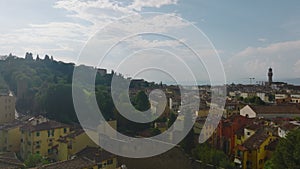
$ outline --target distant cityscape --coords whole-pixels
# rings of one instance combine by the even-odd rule
[[[71,121],[69,117],[77,116],[73,114],[68,114],[72,109],[72,104],[66,104],[60,105],[60,101],[56,102],[60,93],[64,91],[71,82],[66,74],[71,73],[75,65],[57,61],[52,57],[47,56],[43,59],[39,58],[33,59],[32,54],[27,53],[25,59],[12,56],[7,57],[0,62],[2,69],[0,101],[0,168],[18,169],[23,168],[52,169],[66,168],[93,169],[132,169],[140,167],[144,163],[151,163],[156,157],[146,159],[141,163],[136,159],[124,158],[106,151],[89,138],[87,133],[75,120]],[[216,86],[205,85],[192,87],[191,90],[199,91],[200,108],[194,113],[195,123],[189,135],[179,144],[169,152],[162,155],[160,159],[169,158],[173,155],[175,159],[182,163],[182,168],[209,168],[220,167],[227,168],[260,169],[273,162],[273,156],[280,141],[286,139],[291,132],[300,128],[300,86],[293,85],[286,82],[279,82],[273,81],[273,68],[266,68],[266,80],[260,83],[238,84],[231,84]],[[114,72],[108,73],[106,69],[97,69],[97,96],[104,96],[106,104],[101,107],[108,111],[104,112],[111,127],[127,135],[138,138],[142,137],[147,138],[165,132],[177,119],[180,125],[174,126],[174,131],[181,132],[185,116],[180,113],[182,103],[179,86],[175,85],[158,84],[153,82],[148,82],[142,79],[131,79],[129,92],[135,106],[140,109],[150,109],[154,113],[161,109],[159,102],[145,100],[153,89],[161,89],[166,95],[168,102],[163,114],[154,122],[147,124],[132,124],[119,115],[109,103],[109,81],[114,74],[123,79],[122,75],[118,75]],[[209,156],[204,158],[201,154],[205,151],[222,154],[223,163],[216,163],[210,160]],[[224,108],[212,103],[212,91],[219,96],[226,96]],[[215,129],[213,124],[206,121],[214,121],[213,117],[221,116],[221,120]],[[209,139],[204,144],[198,144],[200,134]],[[219,109],[223,114],[208,115]],[[53,68],[60,71],[49,74]],[[172,166],[170,162],[159,165]],[[45,76],[40,72],[47,72],[49,76]],[[11,68],[6,73],[4,68]],[[15,79],[7,78],[15,75]],[[71,109],[64,111],[69,105]],[[88,70],[95,69],[87,66]],[[36,102],[42,97],[41,102]]]

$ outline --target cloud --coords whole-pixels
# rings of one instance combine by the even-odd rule
[[[265,38],[259,38],[258,41],[261,42],[266,42],[268,40]]]
[[[263,80],[266,78],[266,74],[268,67],[274,67],[274,74],[275,78],[279,79],[299,77],[299,69],[300,63],[299,59],[300,49],[300,40],[296,41],[289,41],[281,42],[270,44],[264,47],[249,47],[239,52],[230,58],[225,64],[226,69],[226,73],[231,80],[234,80],[234,78],[238,78],[255,77],[258,79]]]
[[[34,47],[30,50],[47,51],[55,55],[59,54],[54,51],[62,51],[66,49],[65,54],[69,52],[69,56],[75,55],[77,56],[80,48],[84,46],[85,42],[99,30],[106,25],[115,21],[121,17],[132,15],[136,15],[137,22],[134,26],[138,32],[139,27],[147,26],[152,27],[154,32],[167,32],[172,29],[176,30],[177,29],[187,25],[183,22],[178,22],[178,20],[168,20],[164,15],[145,19],[144,17],[142,21],[140,13],[144,7],[159,8],[166,5],[176,4],[178,0],[151,0],[147,1],[135,0],[131,1],[101,0],[89,0],[85,1],[79,0],[58,0],[53,5],[53,9],[62,9],[67,12],[65,17],[70,19],[64,19],[64,21],[58,21],[60,20],[40,24],[34,23],[29,24],[23,28],[14,30],[10,30],[10,32],[0,35],[1,51],[8,51],[12,49],[7,47],[7,45],[15,47],[14,51],[21,52],[17,54],[23,54],[32,47]],[[122,29],[122,24],[116,25],[116,32],[114,36],[122,36],[122,31],[129,31]],[[153,42],[145,40],[140,40],[141,45],[153,44]],[[157,43],[157,45],[172,45],[170,41],[163,43]],[[153,23],[156,25],[153,27]]]
[[[134,2],[128,7],[131,8],[137,11],[141,11],[143,9],[141,8],[147,7],[151,7],[160,8],[161,6],[168,5],[177,4],[178,0],[145,0],[147,1],[143,0],[134,0]]]

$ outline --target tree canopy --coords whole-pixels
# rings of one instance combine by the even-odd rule
[[[273,155],[271,160],[269,160],[267,164],[266,162],[265,168],[270,169],[284,169],[282,168],[289,169],[295,169],[300,168],[300,129],[298,129],[288,133],[286,138],[284,138],[280,139],[275,151]]]

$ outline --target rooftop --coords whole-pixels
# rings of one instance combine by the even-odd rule
[[[99,163],[103,161],[111,159],[116,157],[117,156],[111,153],[96,147],[86,147],[86,148],[76,154],[79,157],[83,157],[88,158],[88,159],[97,163]]]
[[[295,105],[288,104],[284,105],[278,105],[262,106],[250,106],[256,113],[261,114],[300,114],[300,110],[299,106]]]
[[[63,161],[50,164],[39,167],[36,169],[77,169],[88,168],[92,167],[96,165],[95,163],[85,158],[75,158],[75,159]]]
[[[31,123],[24,125],[22,128],[21,126],[21,130],[34,131],[40,131],[52,129],[62,128],[69,127],[69,125],[65,124],[50,120],[50,121],[45,122],[35,125],[29,124]]]
[[[269,134],[262,129],[257,131],[254,134],[243,143],[243,146],[249,150],[253,150],[258,149],[263,142],[269,137]]]

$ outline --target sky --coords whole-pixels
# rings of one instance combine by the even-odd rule
[[[67,62],[78,62],[78,57],[86,57],[82,59],[89,64],[115,70],[119,65],[121,73],[130,76],[135,73],[132,65],[144,65],[150,62],[149,66],[165,65],[166,71],[172,72],[159,75],[145,71],[143,75],[150,80],[155,80],[172,78],[175,73],[182,81],[191,80],[186,76],[191,76],[187,73],[190,69],[199,81],[206,81],[209,76],[219,77],[212,71],[219,72],[224,68],[227,83],[236,82],[249,83],[249,77],[254,77],[256,81],[265,81],[268,68],[272,67],[274,71],[274,80],[279,80],[295,78],[300,78],[300,0],[280,1],[267,0],[239,1],[228,0],[223,2],[214,0],[207,1],[201,0],[71,0],[25,0],[12,0],[8,1],[0,0],[0,55],[5,55],[11,53],[21,57],[27,52],[42,56],[46,54],[53,55],[55,59]],[[96,55],[95,51],[101,52],[107,50],[114,40],[122,38],[129,33],[133,34],[145,29],[151,29],[156,33],[176,35],[181,38],[173,39],[169,36],[145,35],[137,35],[126,39],[107,55],[105,61],[101,64],[89,56]],[[191,44],[207,61],[208,65],[204,66],[193,58],[180,42]],[[151,17],[144,17],[144,12],[158,12],[161,14]],[[118,20],[127,16],[135,16],[123,23]],[[201,30],[203,35],[196,36],[194,26]],[[214,66],[217,56],[221,58],[222,66],[218,63]],[[182,60],[187,62],[186,66],[172,60]],[[136,59],[130,59],[126,62],[121,61],[130,56],[136,57]],[[85,52],[88,46],[93,46],[94,51],[88,50],[90,53]],[[91,44],[101,37],[101,41],[97,41],[97,47]],[[188,68],[181,71],[178,67],[186,67]],[[126,65],[120,66],[120,63],[126,63]],[[176,58],[174,53],[181,56]],[[204,69],[211,66],[211,70]],[[129,23],[130,28],[126,29]],[[105,28],[112,28],[107,31]]]

